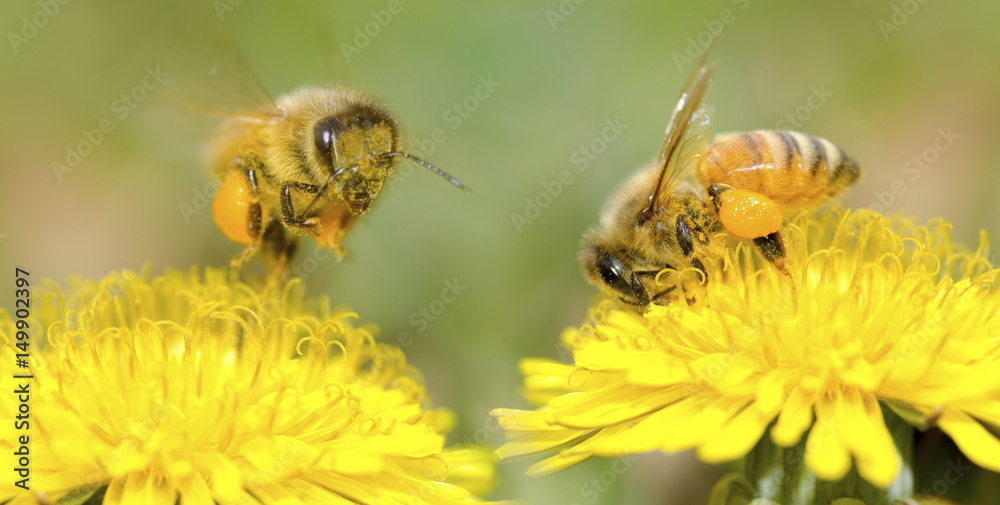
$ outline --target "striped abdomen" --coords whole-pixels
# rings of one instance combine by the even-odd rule
[[[751,132],[718,134],[699,167],[699,177],[704,185],[722,184],[767,195],[785,209],[815,205],[840,193],[859,177],[858,165],[838,147],[825,139],[797,132],[770,130],[760,130]]]

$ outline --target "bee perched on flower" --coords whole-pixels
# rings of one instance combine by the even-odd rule
[[[471,492],[485,493],[492,484],[493,456],[483,449],[443,447],[451,415],[431,408],[419,373],[409,365],[399,348],[376,343],[370,326],[356,326],[354,313],[329,308],[326,300],[305,300],[299,280],[263,296],[216,268],[186,273],[172,271],[155,278],[126,271],[97,282],[80,282],[68,294],[54,288],[37,294],[38,306],[29,322],[36,340],[47,345],[31,354],[31,453],[34,466],[28,490],[7,479],[0,487],[0,503],[208,504],[458,504],[477,501]],[[9,315],[0,309],[0,333],[5,381],[26,371],[15,369],[14,326]],[[13,422],[3,424],[0,447],[12,453],[17,435]],[[2,395],[0,407],[11,419],[18,408],[16,395]]]
[[[754,473],[743,478],[755,496],[783,503],[825,503],[837,497],[856,497],[837,483],[866,482],[872,497],[865,503],[889,503],[914,496],[910,459],[913,427],[936,426],[949,436],[973,463],[997,472],[1000,467],[1000,309],[999,270],[989,263],[985,232],[979,248],[971,251],[953,243],[943,220],[921,226],[901,218],[884,218],[870,211],[804,212],[785,224],[788,257],[801,268],[791,279],[766,267],[752,249],[742,244],[725,252],[726,269],[712,270],[702,304],[653,306],[643,315],[607,296],[593,306],[588,322],[563,334],[563,343],[572,350],[572,364],[534,358],[522,361],[528,397],[546,406],[534,411],[499,409],[494,412],[509,439],[497,452],[503,458],[536,453],[552,454],[528,471],[537,474],[555,472],[594,456],[693,449],[707,463],[755,458]],[[830,500],[800,501],[809,491]]]
[[[770,130],[712,135],[712,106],[707,94],[714,66],[704,66],[707,48],[682,92],[668,124],[657,161],[634,175],[609,198],[602,211],[600,226],[586,234],[580,260],[587,279],[608,294],[645,311],[652,304],[664,305],[682,298],[694,302],[698,297],[694,288],[709,281],[706,264],[717,260],[728,237],[750,239],[764,258],[788,277],[792,275],[788,267],[782,230],[783,214],[793,210],[813,208],[840,194],[860,177],[859,164],[828,140],[798,132]],[[685,180],[696,172],[701,188]]]

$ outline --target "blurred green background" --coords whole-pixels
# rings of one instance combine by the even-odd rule
[[[396,165],[411,174],[383,196],[346,239],[347,261],[318,260],[314,243],[305,241],[297,265],[306,273],[308,290],[357,309],[362,321],[379,323],[383,342],[403,342],[410,361],[422,370],[436,405],[454,408],[460,421],[450,440],[500,444],[504,438],[487,414],[494,407],[529,407],[520,396],[519,357],[559,357],[559,330],[580,323],[595,289],[584,283],[576,259],[581,233],[596,222],[602,201],[621,180],[656,154],[668,116],[693,64],[682,61],[691,43],[722,27],[710,59],[718,63],[714,86],[716,131],[785,127],[832,139],[860,162],[865,176],[843,199],[852,207],[877,205],[925,218],[947,217],[958,240],[974,243],[981,228],[1000,234],[1000,142],[1000,4],[991,1],[791,2],[720,0],[704,2],[573,1],[441,2],[401,1],[399,13],[388,14],[389,1],[263,2],[220,0],[221,24],[273,97],[302,85],[347,80],[382,99],[403,125],[405,146],[458,177],[473,190],[460,193],[418,167]],[[13,264],[29,268],[34,276],[64,279],[71,274],[98,278],[122,268],[226,264],[240,249],[217,232],[207,208],[185,217],[183,205],[199,210],[210,180],[200,158],[202,146],[217,119],[190,114],[170,98],[170,87],[184,86],[183,71],[167,65],[204,38],[186,30],[174,45],[151,36],[163,28],[163,4],[72,1],[50,14],[36,1],[0,3],[0,19],[9,44],[0,50],[0,85],[5,121],[0,122],[0,165],[4,174],[0,204],[0,264],[11,287]],[[523,477],[530,460],[502,464],[496,498],[519,498],[530,504],[703,503],[719,472],[684,454],[643,456],[618,475],[607,461],[592,461],[548,478]],[[143,81],[147,65],[159,65],[178,80],[156,87],[122,120],[113,102]],[[104,118],[115,125],[73,171],[58,177],[52,168]],[[549,187],[555,198],[539,197],[564,168],[573,171],[572,183]],[[441,299],[449,282],[465,286],[451,304]],[[13,288],[0,290],[0,302],[9,307]],[[625,125],[619,134],[604,131],[608,121]],[[530,201],[540,205],[538,215],[525,213]],[[437,128],[447,139],[427,144]],[[581,147],[596,147],[585,164]],[[483,80],[498,83],[491,92],[480,86]],[[514,213],[532,221],[515,226]]]

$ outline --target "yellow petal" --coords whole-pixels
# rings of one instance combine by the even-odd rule
[[[116,496],[115,500],[108,502],[108,494],[105,495],[105,502],[111,505],[127,505],[140,503],[151,505],[173,505],[177,498],[177,492],[161,476],[132,473],[125,481],[120,490],[120,494]]]
[[[895,477],[898,467],[898,461],[895,445],[885,423],[878,401],[871,394],[860,394],[856,389],[848,389],[843,396],[843,409],[841,437],[854,454],[859,475],[876,486],[886,488]]]
[[[966,414],[956,409],[947,408],[942,413],[938,423],[942,430],[950,436],[969,459],[978,465],[996,472],[1000,472],[1000,441],[978,422]]]
[[[802,434],[808,429],[813,418],[813,401],[811,396],[802,386],[796,386],[791,392],[786,400],[775,426],[771,430],[771,438],[777,445],[788,447],[795,445],[800,439]]]
[[[589,458],[590,454],[576,454],[560,453],[532,465],[527,471],[527,475],[536,476],[547,475],[577,464]]]
[[[787,384],[794,379],[793,374],[780,370],[773,370],[761,378],[757,387],[756,400],[756,408],[761,412],[775,417],[781,410],[785,401],[786,394],[785,392]]]
[[[830,398],[822,398],[816,405],[816,420],[807,438],[805,449],[805,459],[807,467],[815,473],[821,479],[833,481],[841,479],[847,473],[851,466],[851,459],[847,447],[843,444],[840,431],[841,423],[841,417],[834,411],[839,407]]]
[[[180,496],[180,505],[214,505],[215,501],[212,496],[211,492],[204,478],[199,473],[193,473],[185,479],[178,481],[178,489]]]
[[[734,460],[745,455],[756,445],[764,431],[774,417],[762,412],[751,403],[723,426],[721,432],[698,449],[698,454],[701,459],[709,463],[717,463]]]
[[[235,500],[237,496],[243,492],[242,473],[236,463],[220,454],[208,454],[203,456],[207,467],[212,468],[211,483],[211,487],[213,492],[221,501],[226,502],[231,500]]]
[[[673,421],[669,431],[664,431],[659,438],[661,449],[668,452],[688,449],[702,444],[717,437],[725,424],[753,400],[746,398],[736,398],[721,396],[710,398],[706,393],[698,397],[692,398],[673,406],[670,410],[679,417]]]
[[[691,379],[684,362],[678,358],[659,352],[652,352],[645,350],[622,349],[616,342],[609,341],[592,344],[574,353],[575,366],[590,370],[602,371],[609,370],[626,372],[631,383],[637,385],[666,386]]]
[[[541,432],[508,432],[509,441],[496,450],[496,456],[502,460],[518,456],[546,451],[581,439],[590,434],[592,430],[582,430],[563,429]]]
[[[588,428],[606,426],[630,420],[660,409],[677,401],[690,394],[686,388],[678,387],[651,388],[647,387],[624,386],[604,391],[600,395],[571,406],[550,401],[550,406],[555,407],[559,404],[562,408],[551,413],[553,422],[563,426],[578,428]]]

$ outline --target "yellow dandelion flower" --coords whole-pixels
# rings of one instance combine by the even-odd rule
[[[0,312],[2,388],[9,391],[27,381],[30,392],[28,429],[15,429],[14,423],[3,422],[0,446],[7,455],[17,449],[19,435],[30,437],[30,480],[22,487],[6,478],[0,486],[0,501],[7,503],[81,503],[89,499],[108,504],[249,504],[362,503],[453,504],[477,501],[467,488],[485,493],[493,478],[493,456],[484,450],[443,447],[450,413],[430,410],[422,381],[397,347],[375,343],[372,326],[355,326],[355,314],[330,308],[325,299],[305,300],[301,283],[294,281],[272,295],[259,295],[245,284],[229,282],[226,271],[193,269],[187,274],[171,271],[157,278],[124,271],[98,282],[77,282],[67,295],[50,286],[32,292],[30,381],[11,378],[26,371],[15,367],[14,326],[8,313]],[[4,419],[11,419],[18,413],[18,398],[0,394]]]
[[[901,218],[888,219],[866,211],[832,211],[795,217],[785,227],[794,279],[790,280],[755,261],[756,254],[743,245],[730,250],[713,271],[704,298],[696,305],[655,306],[644,315],[607,298],[596,304],[586,325],[565,331],[561,339],[573,352],[573,365],[539,358],[523,360],[527,397],[545,405],[536,411],[500,409],[493,412],[507,432],[508,442],[497,451],[502,458],[545,451],[558,451],[528,471],[539,474],[560,470],[590,457],[692,449],[706,462],[725,462],[744,457],[760,442],[789,447],[805,443],[799,460],[821,480],[839,480],[851,470],[879,488],[887,488],[902,469],[888,416],[919,425],[936,422],[976,464],[1000,472],[1000,442],[992,429],[1000,428],[1000,300],[995,283],[999,272],[988,262],[985,233],[978,251],[966,251],[952,243],[943,220],[919,227]]]

